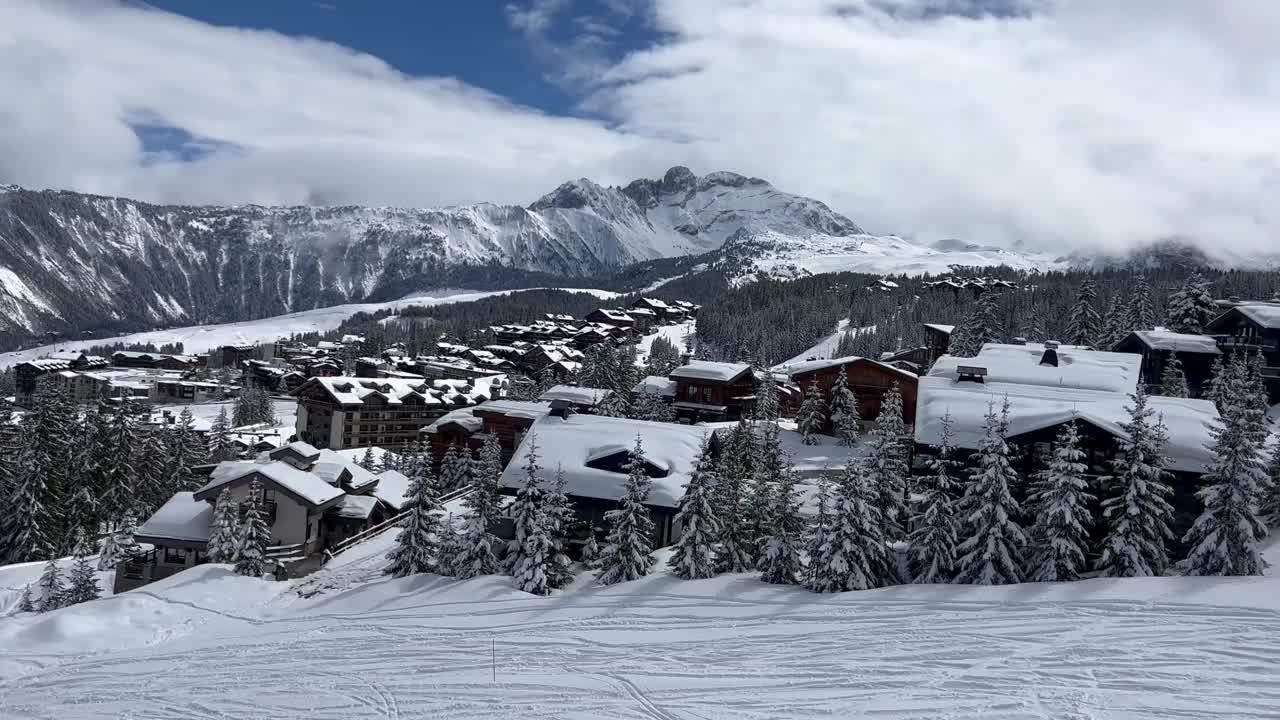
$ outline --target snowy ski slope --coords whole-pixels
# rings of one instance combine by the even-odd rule
[[[542,599],[518,593],[497,576],[459,583],[430,575],[398,580],[372,576],[372,557],[382,546],[334,567],[339,574],[367,573],[362,583],[302,600],[289,585],[238,578],[217,565],[197,568],[131,593],[46,615],[0,619],[0,717],[73,719],[110,717],[165,718],[617,718],[643,720],[765,718],[1264,718],[1280,714],[1280,586],[1274,578],[1101,580],[993,588],[910,586],[828,596],[764,585],[751,575],[683,582],[664,573],[608,589],[588,587]]]

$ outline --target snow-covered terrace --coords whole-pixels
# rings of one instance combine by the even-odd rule
[[[1131,353],[1102,352],[1067,346],[1057,348],[1058,365],[1041,363],[1046,349],[1042,344],[1017,345],[988,343],[984,345],[976,357],[967,358],[944,355],[937,360],[929,373],[929,377],[942,377],[953,381],[957,379],[959,366],[986,368],[985,382],[1094,390],[1123,394],[1135,391],[1140,376],[1141,356]]]

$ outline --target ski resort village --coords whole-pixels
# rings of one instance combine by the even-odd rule
[[[1224,295],[1203,275],[1187,275],[1163,297],[1143,274],[1013,275],[1001,280],[956,276],[822,280],[844,317],[813,334],[800,282],[760,280],[739,290],[758,300],[690,301],[613,292],[611,304],[570,314],[603,296],[554,290],[507,322],[453,323],[474,308],[355,316],[325,331],[200,348],[95,339],[24,352],[2,374],[9,391],[1,427],[0,709],[5,717],[387,716],[510,717],[1265,717],[1280,706],[1272,664],[1280,655],[1280,587],[1268,577],[1269,527],[1280,515],[1280,450],[1271,423],[1280,389],[1280,303]],[[769,306],[798,318],[778,325]]]

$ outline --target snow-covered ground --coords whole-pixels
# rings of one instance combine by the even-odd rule
[[[665,325],[658,328],[652,333],[644,336],[637,342],[637,364],[644,364],[647,360],[652,344],[659,337],[664,337],[674,345],[679,353],[684,353],[687,349],[687,341],[696,335],[696,319],[691,319],[675,325]]]
[[[152,412],[168,411],[177,417],[185,408],[190,410],[198,427],[203,427],[203,423],[211,424],[217,417],[220,411],[225,409],[229,418],[234,418],[235,400],[228,401],[190,404],[157,405]],[[294,399],[272,399],[275,420],[274,427],[287,430],[292,432],[296,424],[297,404]]]
[[[351,561],[335,561],[332,572],[366,571],[358,583],[303,599],[292,584],[236,578],[222,566],[203,566],[130,593],[50,613],[0,620],[0,717],[68,719],[111,717],[182,718],[608,718],[717,720],[733,718],[1265,718],[1280,713],[1280,582],[1273,578],[1161,578],[997,587],[905,586],[828,596],[761,584],[754,576],[736,575],[686,582],[662,573],[607,589],[576,582],[573,590],[544,598],[517,593],[501,576],[462,582],[432,576],[392,579],[373,573],[384,544]]]
[[[91,346],[116,343],[152,343],[158,346],[167,343],[182,342],[186,353],[200,353],[226,344],[248,344],[273,341],[294,333],[321,332],[335,329],[356,313],[401,308],[413,305],[430,306],[473,301],[524,290],[505,290],[480,292],[460,291],[439,291],[433,294],[415,295],[389,302],[345,304],[256,320],[212,325],[201,325],[166,329],[105,338],[63,342],[24,350],[0,354],[0,368],[38,358],[57,350],[85,349]],[[587,293],[602,299],[611,299],[619,295],[609,290],[565,288],[569,292]]]

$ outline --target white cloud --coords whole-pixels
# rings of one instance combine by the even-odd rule
[[[594,54],[587,65],[560,67],[561,75],[589,94],[583,108],[613,121],[548,117],[451,79],[405,77],[374,58],[318,41],[210,26],[132,7],[9,1],[0,10],[0,157],[0,181],[130,195],[167,202],[325,202],[421,205],[476,201],[527,202],[566,179],[584,175],[612,184],[682,163],[701,173],[725,168],[766,178],[783,189],[819,197],[873,231],[1050,247],[1121,246],[1180,234],[1215,248],[1271,247],[1280,220],[1280,45],[1280,4],[1269,0],[808,0],[656,0],[641,12],[662,32],[661,43],[611,64]],[[195,163],[146,156],[126,120],[147,114],[218,143]],[[514,6],[507,15],[529,38],[546,37],[550,23],[572,18],[562,2]],[[578,31],[600,39],[609,35],[579,23]]]

